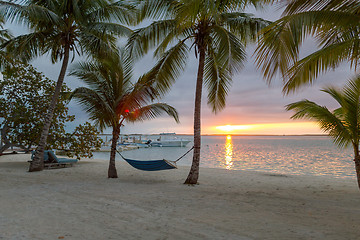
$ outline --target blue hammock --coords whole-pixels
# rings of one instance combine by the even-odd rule
[[[150,160],[148,161],[134,160],[126,158],[118,151],[117,151],[119,155],[133,167],[140,170],[147,171],[155,171],[166,170],[175,169],[177,168],[176,163],[178,161],[182,158],[194,148],[189,149],[186,153],[176,160],[175,161],[165,160],[166,159],[160,160]]]

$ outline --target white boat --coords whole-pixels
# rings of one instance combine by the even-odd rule
[[[159,138],[155,141],[150,142],[150,146],[155,147],[184,147],[191,141],[186,139],[180,138],[177,137],[175,133],[161,133]]]
[[[121,142],[117,145],[120,146],[135,146],[138,148],[145,148],[150,147],[149,142],[150,144],[151,140],[146,140],[142,139],[143,135],[139,134],[131,134],[129,135],[121,136],[120,141]]]

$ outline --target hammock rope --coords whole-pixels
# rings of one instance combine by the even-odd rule
[[[160,160],[144,160],[146,161],[139,160],[135,160],[126,158],[117,150],[116,150],[119,155],[134,168],[145,171],[153,171],[166,170],[173,169],[177,168],[177,167],[176,163],[188,154],[195,147],[192,147],[184,154],[180,157],[174,161],[164,159]]]
[[[188,153],[194,149],[194,146],[187,151],[187,152],[177,159],[178,160],[172,161],[176,163],[177,162],[187,155]]]

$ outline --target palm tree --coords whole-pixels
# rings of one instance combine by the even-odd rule
[[[283,77],[284,85],[283,93],[288,93],[297,89],[302,85],[312,83],[319,75],[335,68],[344,62],[350,62],[352,68],[356,69],[358,67],[360,55],[360,8],[359,1],[353,0],[341,0],[337,1],[319,0],[315,1],[293,0],[288,2],[288,4],[284,11],[282,18],[262,30],[262,37],[259,42],[259,45],[256,51],[258,65],[269,82],[279,73]],[[318,43],[320,49],[300,59],[301,46],[307,36],[312,36]]]
[[[76,99],[95,122],[102,132],[106,127],[112,127],[112,141],[110,159],[108,173],[108,178],[117,178],[117,172],[115,166],[116,145],[119,138],[121,126],[126,122],[132,122],[155,118],[164,112],[173,117],[177,123],[179,122],[177,110],[165,103],[158,103],[148,104],[162,95],[156,88],[156,80],[152,71],[139,78],[134,84],[131,80],[132,74],[132,65],[128,59],[120,58],[113,58],[108,60],[76,64],[70,74],[76,76],[89,86],[87,87],[80,87],[74,90],[71,97]]]
[[[122,23],[128,24],[131,21],[134,10],[132,5],[122,1],[116,2],[112,0],[79,0],[75,1],[69,0],[15,0],[13,1],[1,1],[1,9],[6,19],[24,24],[28,26],[30,30],[30,34],[25,34],[14,38],[5,44],[9,52],[16,56],[20,56],[24,60],[28,61],[35,57],[42,55],[50,52],[51,60],[54,64],[62,59],[62,64],[56,87],[47,113],[39,143],[35,156],[30,166],[29,171],[41,171],[43,168],[43,154],[46,144],[50,125],[52,121],[54,109],[56,105],[68,65],[71,52],[74,56],[80,54],[107,56],[116,48],[116,36],[122,36],[130,34],[131,30],[119,24],[111,22],[116,19]]]
[[[148,16],[152,18],[163,18],[163,20],[156,21],[147,27],[136,30],[131,37],[128,45],[130,53],[137,57],[142,55],[156,45],[155,56],[160,58],[157,68],[159,69],[157,78],[162,91],[166,91],[171,85],[173,80],[185,67],[189,53],[192,49],[198,59],[198,70],[196,84],[194,115],[194,149],[192,165],[185,184],[196,184],[199,176],[199,170],[201,139],[201,103],[203,84],[208,88],[208,104],[216,114],[225,107],[226,97],[230,89],[233,74],[241,69],[245,61],[246,56],[245,49],[246,44],[255,40],[259,30],[268,24],[267,21],[242,12],[249,1],[241,0],[236,1],[220,0],[182,0],[164,1],[148,0],[142,2],[141,17]],[[251,4],[258,6],[259,1],[253,0]]]
[[[358,185],[360,190],[360,156],[359,151],[360,129],[360,75],[356,75],[353,79],[350,79],[346,86],[341,90],[332,87],[321,90],[327,93],[339,103],[340,107],[332,111],[325,107],[308,100],[304,100],[290,104],[286,106],[286,110],[294,110],[296,113],[290,118],[295,119],[299,119],[303,118],[316,121],[320,126],[323,131],[328,133],[333,139],[335,144],[342,148],[352,145],[354,152],[354,159],[357,176]]]

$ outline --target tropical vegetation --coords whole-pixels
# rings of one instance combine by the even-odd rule
[[[360,7],[359,2],[354,0],[341,0],[337,1],[321,0],[313,1],[293,0],[287,2],[282,18],[262,30],[262,38],[260,39],[256,54],[257,58],[257,63],[266,78],[270,81],[279,74],[282,76],[284,83],[284,93],[288,93],[294,91],[304,84],[312,84],[315,79],[321,74],[338,67],[341,63],[345,63],[349,62],[351,67],[356,70],[359,64],[360,52],[360,32],[359,15]],[[310,37],[318,43],[319,49],[304,57],[299,57],[302,55],[301,46],[308,37]]]
[[[202,0],[179,0],[167,1],[147,0],[142,2],[140,13],[141,17],[160,18],[160,20],[152,22],[149,26],[136,30],[129,40],[128,48],[132,56],[139,57],[148,52],[152,47],[156,47],[155,56],[160,59],[157,65],[158,73],[157,79],[162,83],[160,86],[162,91],[167,91],[175,79],[185,67],[190,51],[193,51],[198,60],[198,69],[196,81],[194,116],[194,149],[192,165],[185,184],[196,184],[198,180],[199,170],[201,139],[201,103],[203,84],[208,88],[208,104],[216,114],[225,107],[226,97],[230,89],[233,74],[237,72],[242,68],[246,58],[245,45],[256,40],[258,31],[268,24],[269,22],[243,12],[248,5],[259,6],[262,1],[254,1]]]
[[[291,117],[294,119],[309,119],[317,122],[322,130],[327,133],[333,138],[335,144],[342,148],[352,146],[354,151],[354,159],[358,185],[360,190],[360,156],[359,152],[360,130],[360,75],[356,75],[353,79],[350,79],[346,86],[341,90],[334,87],[329,87],[322,90],[330,95],[340,106],[340,107],[332,111],[330,111],[327,107],[318,105],[314,102],[308,100],[304,100],[287,105],[285,109],[295,111],[295,114]]]
[[[70,158],[76,157],[79,161],[82,158],[89,158],[93,157],[93,151],[100,150],[103,143],[103,140],[97,135],[100,133],[96,127],[92,123],[86,122],[77,126],[72,132],[66,132],[56,139],[52,138],[53,135],[49,135],[50,139],[50,143],[52,142],[56,143],[46,148],[53,149],[58,149],[59,154],[65,155]]]
[[[160,98],[162,94],[157,87],[156,72],[152,71],[140,77],[136,82],[132,81],[132,63],[129,58],[125,58],[123,53],[119,56],[90,62],[83,62],[79,63],[72,68],[71,75],[76,76],[85,83],[88,87],[80,87],[74,90],[71,95],[71,99],[77,100],[102,132],[107,127],[112,128],[112,140],[108,173],[108,178],[118,178],[115,164],[117,142],[120,134],[120,128],[127,122],[131,122],[142,121],[155,118],[165,113],[174,118],[176,122],[179,122],[178,113],[173,107],[165,103],[151,103],[156,99]]]
[[[21,23],[29,28],[30,32],[13,38],[4,44],[8,51],[14,56],[20,57],[24,61],[28,61],[36,57],[46,54],[50,55],[52,63],[62,61],[61,68],[51,102],[48,108],[40,140],[37,147],[35,156],[30,165],[29,171],[39,171],[43,169],[43,152],[46,146],[48,135],[54,112],[61,90],[68,65],[72,54],[72,59],[79,55],[95,55],[105,57],[113,53],[116,48],[117,36],[127,36],[132,30],[114,21],[124,24],[128,24],[133,20],[134,6],[125,1],[101,0],[79,0],[75,1],[69,0],[15,0],[13,1],[1,1],[0,10],[5,19],[14,22]]]
[[[0,148],[0,155],[4,151],[11,147],[17,147],[21,148],[27,152],[38,144],[45,118],[47,107],[50,103],[52,94],[57,83],[47,78],[30,65],[14,61],[4,68],[0,82],[0,119],[1,139],[3,144]],[[49,135],[47,149],[63,149],[70,158],[75,155],[78,159],[79,157],[92,157],[91,149],[98,148],[101,146],[101,139],[97,137],[98,133],[94,127],[88,123],[77,126],[73,132],[66,131],[66,126],[75,120],[75,116],[69,114],[69,110],[67,105],[68,101],[65,94],[61,94],[55,108],[51,126],[49,130]],[[70,89],[64,83],[62,87],[62,92],[69,92]]]

